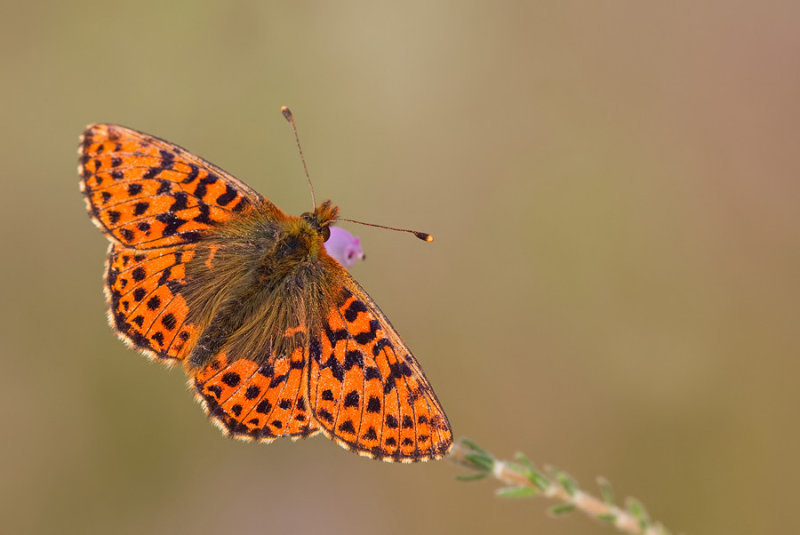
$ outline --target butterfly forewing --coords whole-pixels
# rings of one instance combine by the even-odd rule
[[[116,125],[99,124],[88,127],[83,135],[79,151],[81,186],[90,216],[110,238],[125,246],[138,249],[148,249],[197,242],[206,230],[231,220],[235,214],[249,211],[257,204],[268,203],[258,193],[220,169],[175,145],[157,138]]]

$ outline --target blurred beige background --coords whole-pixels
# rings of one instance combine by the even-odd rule
[[[672,2],[509,2],[367,3],[177,2],[4,2],[0,8],[2,208],[0,392],[4,429],[0,447],[0,515],[5,533],[471,533],[612,533],[578,515],[555,521],[547,517],[545,500],[509,501],[493,497],[494,482],[457,483],[458,468],[446,462],[398,467],[362,459],[321,438],[259,446],[228,440],[209,424],[187,390],[182,372],[151,364],[118,341],[106,324],[101,278],[106,241],[87,219],[75,172],[77,137],[87,122],[114,121],[175,141],[237,175],[291,213],[306,211],[311,204],[292,136],[278,109],[287,103],[295,112],[318,196],[335,200],[345,217],[430,231],[437,239],[431,246],[399,234],[351,226],[361,237],[369,260],[353,270],[420,358],[459,436],[469,436],[501,457],[522,449],[535,461],[563,467],[590,489],[597,474],[610,478],[620,496],[635,495],[675,533],[797,533],[798,425],[800,222],[800,38],[797,2],[684,1]]]

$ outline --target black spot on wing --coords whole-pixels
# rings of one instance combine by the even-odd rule
[[[190,172],[182,181],[182,182],[187,184],[192,182],[198,177],[199,171],[199,167],[194,164],[190,164]]]
[[[359,312],[365,312],[368,310],[365,304],[358,300],[354,300],[347,308],[344,313],[345,320],[351,323],[355,321],[357,317]]]
[[[338,426],[338,430],[342,432],[345,432],[351,434],[355,434],[355,429],[352,421],[351,420],[347,420]]]
[[[133,270],[131,274],[134,280],[138,282],[144,279],[146,275],[146,273],[145,269],[141,267],[138,267]]]
[[[358,407],[359,405],[360,397],[358,393],[354,390],[346,395],[344,399],[344,407]]]
[[[174,202],[169,210],[173,212],[186,209],[188,206],[188,195],[184,192],[178,192],[173,195]]]
[[[392,429],[395,429],[399,427],[399,424],[395,416],[394,416],[390,414],[386,416],[385,420],[386,426]]]
[[[134,238],[134,234],[133,233],[130,229],[125,228],[121,228],[118,230],[122,237],[124,241],[128,242],[128,243],[132,242]]]
[[[235,372],[226,372],[222,378],[222,382],[231,387],[235,387],[240,383],[241,379],[240,375]]]
[[[162,232],[163,236],[166,237],[172,236],[176,234],[181,226],[185,224],[188,221],[180,218],[172,212],[166,212],[156,216],[157,220],[165,225],[165,227]]]
[[[373,366],[369,366],[365,368],[365,379],[368,380],[376,379],[380,381],[382,378],[378,367]]]
[[[148,202],[140,201],[142,202],[137,202],[134,207],[134,215],[137,216],[141,215],[145,213],[149,207],[149,203]]]
[[[388,348],[393,350],[394,348],[390,341],[386,338],[382,338],[373,346],[372,353],[373,351],[373,356],[377,357],[384,348]]]
[[[345,370],[349,370],[355,366],[360,368],[364,366],[364,362],[363,355],[360,350],[351,350],[346,352],[345,359],[343,367]]]
[[[357,343],[361,345],[364,345],[370,342],[376,338],[377,329],[380,327],[378,320],[374,319],[370,321],[370,330],[366,332],[358,333],[354,338]]]
[[[375,396],[371,396],[369,400],[366,408],[367,412],[372,413],[377,413],[381,411],[381,403],[379,398]]]
[[[339,382],[343,381],[344,375],[344,368],[332,354],[325,362],[321,364],[321,369],[329,368],[334,378],[336,378]]]
[[[226,184],[226,192],[217,197],[216,202],[218,204],[221,206],[226,206],[236,198],[237,194],[236,190],[229,184]]]
[[[200,214],[194,217],[194,221],[205,224],[209,225],[213,225],[215,223],[209,218],[210,213],[210,209],[208,205],[204,203],[200,203],[199,206]]]
[[[177,321],[175,317],[172,313],[166,313],[161,320],[162,325],[166,328],[171,331],[176,327]]]
[[[346,329],[341,329],[334,331],[327,326],[325,328],[325,333],[331,346],[331,347],[335,347],[337,342],[341,340],[345,340],[349,338],[349,334]]]

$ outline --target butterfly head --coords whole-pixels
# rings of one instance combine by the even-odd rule
[[[314,212],[306,212],[301,215],[302,219],[306,221],[314,230],[320,234],[324,241],[328,240],[330,236],[330,224],[337,219],[338,211],[338,207],[332,204],[331,200],[326,200],[315,208]]]

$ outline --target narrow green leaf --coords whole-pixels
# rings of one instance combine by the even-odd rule
[[[494,460],[482,454],[476,453],[465,453],[465,458],[474,464],[478,468],[490,472],[493,470],[494,464]]]
[[[597,519],[601,521],[607,522],[611,524],[615,523],[617,519],[617,516],[613,514],[609,513],[607,514],[600,514],[596,516]]]
[[[488,476],[488,472],[479,472],[479,473],[468,475],[462,475],[456,476],[457,480],[466,482],[470,481],[474,481],[486,478]]]
[[[605,503],[610,504],[614,504],[614,495],[612,487],[609,481],[603,477],[599,477],[597,480],[598,485],[600,489],[601,495]]]
[[[559,471],[556,475],[556,479],[570,496],[574,496],[579,488],[577,482],[570,476],[566,472]]]
[[[648,514],[644,506],[640,501],[632,497],[627,499],[627,506],[629,511],[638,519],[645,521],[649,523],[650,519]]]
[[[551,486],[551,482],[545,476],[538,472],[533,472],[533,471],[528,474],[528,478],[540,491],[544,492],[548,490]]]
[[[520,463],[524,466],[533,471],[538,470],[534,464],[527,456],[520,452],[515,453],[515,460]]]
[[[484,450],[471,440],[466,438],[461,438],[460,442],[475,452],[480,453],[490,458],[490,454]]]
[[[534,473],[531,469],[523,465],[517,463],[511,462],[505,462],[504,466],[511,471],[527,479],[533,483],[538,487],[532,478]]]
[[[627,499],[627,507],[631,514],[635,516],[639,522],[640,526],[643,531],[648,527],[651,521],[649,515],[646,510],[644,506],[641,502],[636,499],[631,497]]]
[[[515,459],[528,470],[524,475],[541,491],[547,491],[550,486],[550,481],[536,466],[533,462],[528,459],[523,453],[519,452],[515,455]]]
[[[537,493],[535,489],[531,487],[524,486],[520,487],[509,487],[501,488],[496,491],[496,494],[501,497],[508,498],[525,498],[535,496]]]
[[[555,516],[565,515],[571,512],[575,509],[575,504],[560,504],[562,505],[557,505],[550,508],[550,513]]]

